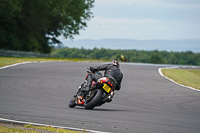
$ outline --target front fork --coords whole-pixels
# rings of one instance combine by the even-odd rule
[[[92,92],[91,91],[87,92],[85,92],[81,89],[84,87],[85,87],[86,82],[84,82],[80,87],[79,85],[79,89],[77,93],[76,94],[75,96],[74,94],[74,98],[76,98],[75,103],[78,105],[82,105],[80,106],[84,105],[85,100],[88,96],[89,98]]]
[[[85,99],[85,95],[82,91],[82,88],[84,84],[83,83],[80,87],[79,85],[79,89],[77,93],[76,94],[75,96],[74,94],[75,102],[78,106],[79,105],[84,105]]]

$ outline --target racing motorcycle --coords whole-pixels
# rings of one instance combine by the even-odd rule
[[[78,91],[74,97],[70,100],[69,105],[70,108],[74,108],[76,106],[82,106],[86,108],[84,109],[90,109],[90,110],[97,106],[100,106],[106,103],[107,103],[111,102],[113,97],[115,93],[114,92],[115,86],[116,88],[117,83],[114,78],[110,77],[103,77],[97,80],[97,82],[93,81],[92,84],[91,89],[90,87],[89,91],[82,91],[84,90],[83,88],[87,85],[87,81],[86,79],[88,75],[89,74],[87,74],[84,82],[79,87]],[[103,75],[99,72],[93,72],[96,74]],[[92,71],[87,71],[87,73],[92,73]],[[90,70],[89,67],[88,69]]]

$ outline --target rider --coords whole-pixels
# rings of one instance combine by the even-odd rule
[[[94,74],[95,71],[98,71],[105,70],[104,75],[106,77],[114,78],[114,79],[117,83],[116,88],[115,86],[115,90],[120,90],[121,86],[121,82],[123,77],[123,75],[120,70],[119,68],[119,64],[118,60],[114,59],[108,64],[105,64],[100,66],[96,66],[90,67],[90,70],[94,73],[89,73],[87,77],[86,76],[87,84],[83,89],[84,91],[88,91],[91,87],[93,79],[95,82],[99,79],[103,77],[104,76],[102,76],[98,74]]]

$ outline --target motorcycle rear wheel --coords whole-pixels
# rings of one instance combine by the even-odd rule
[[[98,89],[93,92],[92,93],[89,98],[87,98],[84,104],[85,109],[90,109],[91,110],[100,102],[103,97],[104,91],[102,89]]]

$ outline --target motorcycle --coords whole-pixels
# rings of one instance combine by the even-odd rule
[[[86,108],[84,109],[88,109],[92,110],[94,107],[103,105],[103,104],[111,102],[113,97],[115,93],[114,92],[115,86],[116,88],[117,83],[114,78],[110,77],[103,77],[97,80],[97,82],[93,81],[92,80],[92,85],[89,91],[82,91],[84,90],[83,88],[87,85],[87,81],[86,79],[88,75],[89,74],[87,74],[84,82],[82,83],[77,92],[71,100],[70,99],[69,106],[70,108],[74,108],[76,106],[82,106]],[[99,72],[93,72],[96,74],[103,75]],[[92,73],[92,71],[87,71],[87,73]],[[89,67],[88,69],[90,70]]]

